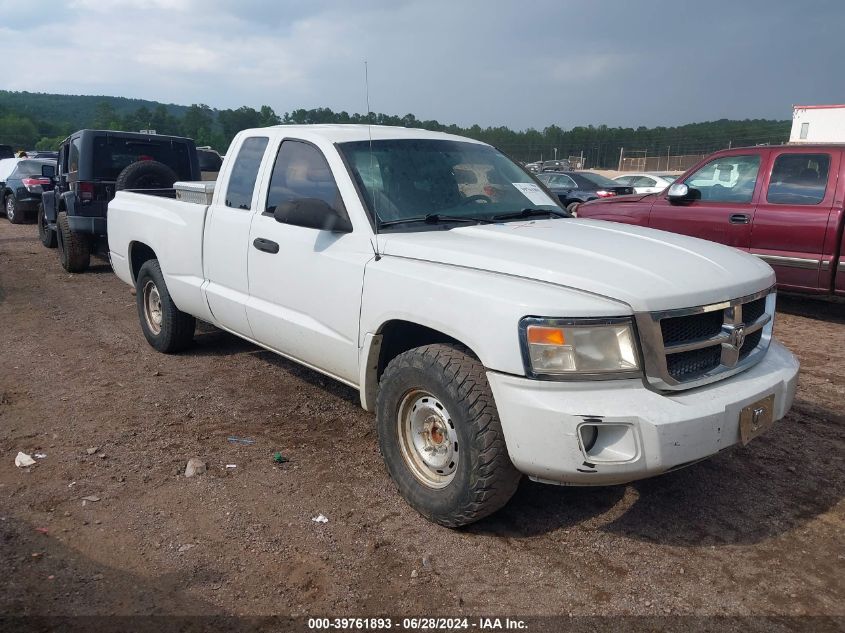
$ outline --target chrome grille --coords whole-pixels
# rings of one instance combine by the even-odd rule
[[[727,377],[751,366],[761,360],[770,342],[775,310],[775,290],[771,288],[760,293],[717,304],[685,309],[635,315],[642,344],[646,377],[655,388],[669,390],[687,389]]]
[[[680,382],[692,380],[701,376],[719,365],[721,357],[721,350],[719,345],[674,354],[667,356],[667,371],[672,378]]]
[[[665,345],[669,345],[708,338],[718,335],[721,331],[724,319],[722,314],[718,312],[711,312],[698,315],[692,315],[666,318],[661,320],[661,328]]]

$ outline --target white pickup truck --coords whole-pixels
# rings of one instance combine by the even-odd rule
[[[135,287],[141,328],[150,344],[165,354],[189,347],[198,318],[359,389],[362,407],[375,412],[380,448],[389,472],[407,502],[432,521],[449,526],[465,525],[493,512],[509,501],[523,473],[538,481],[570,485],[619,484],[684,467],[738,443],[747,443],[785,415],[792,403],[799,368],[795,357],[772,338],[775,303],[773,270],[753,256],[712,242],[631,226],[571,218],[533,176],[489,145],[452,135],[404,128],[320,125],[243,130],[233,141],[216,183],[177,183],[177,200],[120,191],[107,210],[111,266],[122,280]]]

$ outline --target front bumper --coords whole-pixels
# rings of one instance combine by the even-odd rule
[[[774,393],[774,420],[781,420],[791,406],[796,387],[799,365],[797,359],[779,343],[773,340],[767,353],[757,365],[741,373],[706,386],[681,392],[659,393],[646,388],[641,380],[567,382],[534,380],[488,371],[487,375],[494,395],[510,457],[517,469],[538,481],[574,485],[606,485],[619,484],[659,474],[710,456],[740,441],[739,413],[745,407]],[[586,453],[579,439],[578,427],[586,423],[598,425],[600,431],[614,429],[608,436],[618,436],[620,450],[606,452],[600,457]]]

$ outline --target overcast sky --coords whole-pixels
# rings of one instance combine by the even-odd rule
[[[514,128],[600,124],[632,126],[670,125],[723,118],[790,118],[792,104],[845,103],[845,0],[760,1],[754,0],[626,0],[443,1],[309,0],[71,0],[65,1],[0,0],[0,56],[4,69],[0,89],[137,97],[181,104],[204,103],[217,108],[270,105],[279,113],[298,108],[328,107],[351,112],[365,112],[364,59],[369,61],[371,110],[459,124],[504,125]]]

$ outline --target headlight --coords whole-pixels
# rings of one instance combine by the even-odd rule
[[[527,317],[520,322],[521,342],[526,368],[533,375],[567,376],[639,373],[640,368],[638,348],[631,319],[547,319]]]

